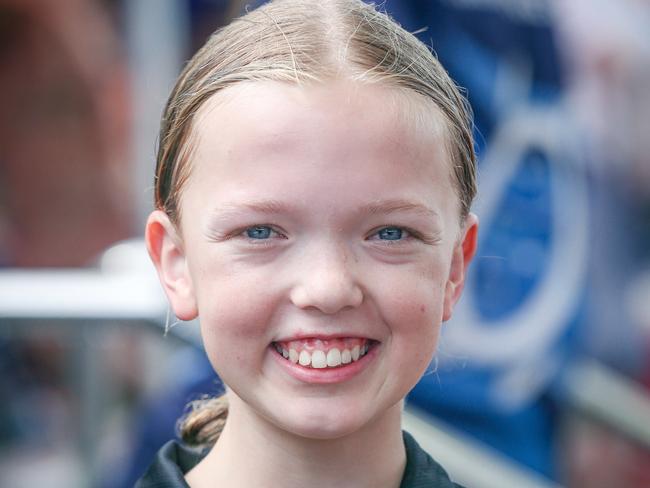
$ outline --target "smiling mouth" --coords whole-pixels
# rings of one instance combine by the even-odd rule
[[[272,347],[286,360],[306,368],[315,369],[329,369],[342,367],[357,361],[366,355],[368,351],[379,342],[370,339],[360,338],[343,338],[339,339],[313,339],[277,342],[272,342]]]

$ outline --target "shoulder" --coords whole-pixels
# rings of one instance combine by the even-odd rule
[[[159,450],[153,462],[143,476],[136,483],[135,488],[189,488],[183,476],[197,464],[207,453],[207,451],[194,450],[184,446],[176,441],[169,441]]]
[[[406,450],[407,462],[400,488],[463,488],[459,485],[452,482],[446,472],[427,452],[423,450],[411,435],[404,431],[403,436]]]

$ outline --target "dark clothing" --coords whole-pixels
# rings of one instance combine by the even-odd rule
[[[161,448],[154,461],[145,474],[136,484],[135,488],[189,488],[184,479],[184,474],[194,467],[207,453],[207,451],[194,451],[187,448],[175,441],[170,441]],[[404,432],[403,436],[406,450],[407,462],[401,483],[399,488],[462,488],[461,486],[451,482],[444,469],[429,456],[417,443],[410,434]]]

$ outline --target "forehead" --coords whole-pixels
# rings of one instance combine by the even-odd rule
[[[386,179],[413,180],[428,190],[444,188],[444,196],[456,201],[451,182],[451,168],[446,149],[446,131],[442,116],[434,103],[410,91],[377,84],[363,84],[344,80],[301,86],[277,82],[243,82],[214,95],[200,110],[195,120],[189,183],[201,186],[211,179],[214,190],[224,191],[226,183],[231,182],[240,191],[254,182],[278,180],[278,173],[290,183],[294,175],[312,175],[323,190],[335,193],[345,191],[352,172],[365,179],[364,192],[385,191]]]
[[[345,80],[299,85],[272,81],[242,82],[218,93],[201,107],[194,124],[194,142],[204,149],[213,149],[216,143],[231,151],[240,148],[248,152],[266,153],[287,144],[295,148],[302,132],[313,128],[325,131],[349,133],[350,130],[359,129],[359,148],[367,149],[369,141],[380,150],[397,148],[409,152],[428,145],[446,151],[439,142],[447,140],[443,116],[433,102],[411,91],[378,84],[365,84]]]

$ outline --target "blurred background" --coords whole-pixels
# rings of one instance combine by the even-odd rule
[[[480,193],[474,209],[481,219],[480,246],[460,308],[444,330],[435,364],[409,397],[409,410],[424,420],[421,436],[444,434],[435,455],[468,488],[495,486],[650,487],[650,50],[650,1],[638,0],[387,0],[384,8],[431,47],[468,96],[474,110],[480,166]],[[162,107],[181,67],[212,31],[257,2],[214,0],[0,0],[0,383],[0,486],[8,488],[29,486],[122,488],[132,486],[164,442],[174,436],[175,421],[188,401],[222,388],[203,356],[195,323],[177,323],[171,316],[141,241],[144,221],[152,206],[152,180],[157,130]]]

